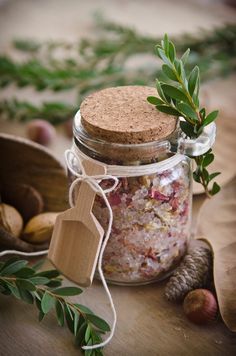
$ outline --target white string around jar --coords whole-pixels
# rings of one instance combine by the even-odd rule
[[[74,190],[78,183],[82,181],[86,181],[96,193],[102,196],[109,212],[109,220],[108,225],[99,255],[98,262],[98,268],[99,275],[109,300],[113,316],[113,321],[110,334],[108,338],[100,344],[96,344],[92,346],[83,346],[84,351],[103,347],[110,342],[114,334],[117,320],[117,316],[113,300],[105,279],[102,268],[103,255],[110,236],[113,219],[113,214],[112,209],[106,195],[115,189],[119,182],[118,177],[130,177],[148,175],[156,173],[160,173],[163,171],[171,168],[182,160],[184,156],[180,154],[177,154],[163,161],[155,163],[137,166],[132,166],[110,165],[100,162],[86,155],[73,143],[72,149],[66,151],[65,154],[66,163],[69,171],[76,177],[72,183],[69,190],[69,203],[72,208],[74,205]],[[105,168],[106,172],[104,175],[88,176],[84,170],[83,165],[84,160],[96,163],[96,165],[102,164]],[[115,182],[110,188],[103,190],[99,183],[104,180],[111,179]]]
[[[107,230],[101,248],[99,255],[97,268],[103,285],[109,300],[113,315],[113,322],[110,334],[108,338],[104,342],[90,346],[83,346],[82,349],[87,350],[94,349],[103,347],[109,343],[112,338],[114,334],[117,318],[116,312],[112,297],[106,282],[102,269],[102,264],[103,254],[108,240],[110,236],[113,220],[113,215],[111,207],[105,193],[109,193],[115,189],[119,182],[118,178],[107,174],[90,176],[86,174],[80,157],[75,155],[73,151],[67,150],[65,153],[65,157],[68,169],[76,178],[71,185],[69,191],[69,202],[71,207],[75,206],[74,205],[73,193],[76,185],[82,181],[86,181],[94,191],[98,194],[102,196],[108,209],[109,215],[109,220]],[[105,179],[111,179],[115,182],[111,187],[103,190],[98,183]],[[74,165],[74,161],[76,161],[81,173],[77,172],[73,167]]]
[[[47,250],[43,250],[35,252],[27,252],[16,250],[5,250],[0,252],[0,257],[7,255],[13,255],[11,254],[23,256],[34,257],[48,254],[48,250],[49,252],[48,248]]]

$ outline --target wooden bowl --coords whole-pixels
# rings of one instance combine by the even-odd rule
[[[66,171],[62,164],[57,160],[49,150],[42,146],[24,138],[1,133],[0,136],[0,160],[1,164],[0,175],[0,186],[3,187],[10,183],[11,185],[20,184],[26,184],[31,186],[37,190],[42,196],[44,204],[44,211],[51,211],[55,212],[59,211],[63,211],[68,208],[67,193],[68,185]],[[22,253],[25,255],[31,255],[31,253]],[[3,250],[0,254],[1,255],[5,255]]]

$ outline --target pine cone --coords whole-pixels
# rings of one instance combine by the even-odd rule
[[[187,293],[194,289],[206,287],[212,275],[212,254],[209,248],[201,246],[192,250],[184,257],[183,261],[178,268],[177,268],[167,284],[165,290],[165,294],[166,298],[170,301],[179,301],[183,300]]]

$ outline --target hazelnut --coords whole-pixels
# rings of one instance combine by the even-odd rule
[[[197,289],[188,293],[184,300],[183,308],[185,313],[189,320],[196,324],[206,324],[206,323],[214,320],[216,316],[217,312],[217,302],[213,294],[209,290],[203,289]]]
[[[26,129],[28,137],[33,141],[43,145],[49,145],[52,141],[56,134],[55,128],[48,122],[44,120],[36,119],[34,120],[33,120],[28,124]]]

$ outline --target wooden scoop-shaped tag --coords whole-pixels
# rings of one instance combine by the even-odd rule
[[[48,257],[58,270],[69,279],[79,285],[86,287],[91,285],[95,271],[100,248],[104,233],[103,229],[93,214],[92,209],[96,193],[87,182],[82,181],[80,185],[75,207],[68,210],[58,216],[55,225],[50,245]],[[90,176],[95,175],[102,175],[107,172],[104,166],[88,161],[82,162],[86,174]]]

